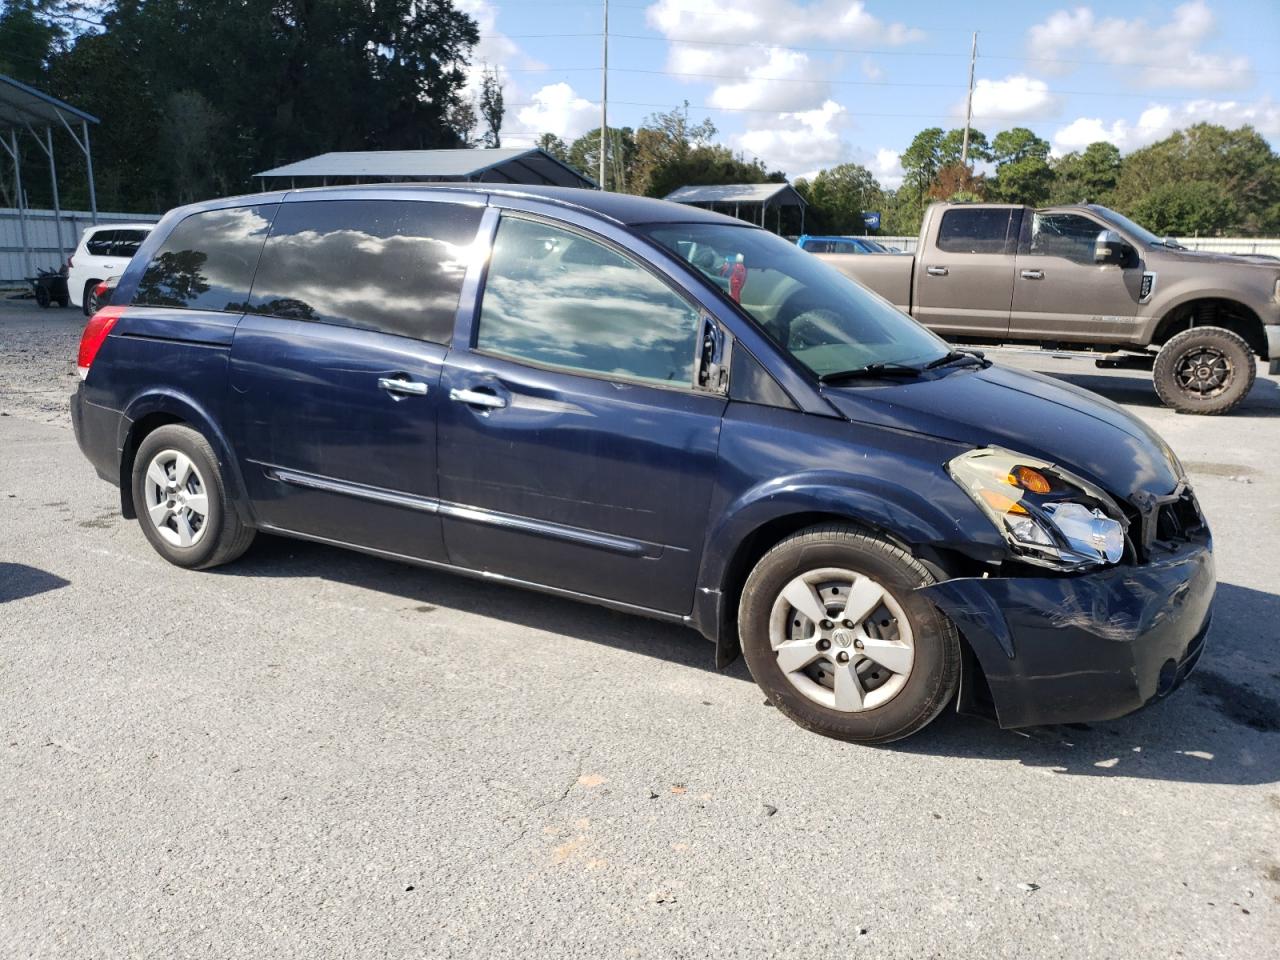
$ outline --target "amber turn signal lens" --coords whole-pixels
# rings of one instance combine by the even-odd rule
[[[978,491],[980,495],[987,504],[999,513],[1019,515],[1026,515],[1027,511],[1023,506],[1013,499],[994,490],[983,488]]]
[[[1049,494],[1051,487],[1049,481],[1041,472],[1026,466],[1017,466],[1010,472],[1008,480],[1010,484],[1020,487],[1036,494]]]

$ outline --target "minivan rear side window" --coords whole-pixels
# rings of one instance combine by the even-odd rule
[[[484,208],[441,201],[370,200],[327,200],[284,203],[271,230],[253,286],[249,311],[290,319],[317,321],[447,344],[451,338],[464,276]]]
[[[980,208],[955,208],[946,210],[942,216],[936,243],[939,250],[955,253],[996,254],[1013,253],[1017,235],[1011,235],[1013,208]]]
[[[250,284],[276,205],[267,205],[218,209],[192,214],[176,225],[154,254],[141,279],[133,302],[138,305],[172,307],[216,311],[242,311],[248,299]]]

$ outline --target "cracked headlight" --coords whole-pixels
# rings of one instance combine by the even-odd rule
[[[949,474],[971,497],[1003,535],[1013,552],[1025,562],[1065,571],[1116,563],[1124,555],[1127,521],[1114,500],[1096,486],[1048,462],[1000,448],[991,447],[970,451],[955,458],[947,464]]]

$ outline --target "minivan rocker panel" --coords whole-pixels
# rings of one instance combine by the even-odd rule
[[[955,350],[875,296],[781,239],[729,217],[659,201],[569,189],[461,186],[328,188],[215,201],[171,211],[146,241],[80,344],[81,383],[70,404],[78,443],[101,477],[121,486],[122,509],[168,561],[197,569],[233,560],[264,530],[498,580],[690,625],[715,642],[719,666],[741,654],[774,705],[806,728],[851,741],[884,742],[915,733],[951,703],[1009,726],[1116,718],[1170,692],[1185,678],[1202,652],[1215,585],[1210,536],[1180,464],[1160,438],[1120,408],[1085,391]]]

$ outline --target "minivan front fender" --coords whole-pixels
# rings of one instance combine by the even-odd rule
[[[717,665],[724,666],[738,655],[738,639],[734,624],[740,587],[755,560],[782,537],[813,523],[836,520],[862,525],[912,550],[925,546],[963,550],[978,559],[999,559],[1005,552],[1005,544],[990,524],[947,477],[945,485],[898,483],[866,477],[856,486],[845,475],[813,474],[770,481],[746,490],[721,511],[705,545],[692,617],[694,626],[717,645]],[[932,487],[939,496],[933,500],[924,495]],[[961,496],[953,498],[948,486]]]
[[[169,387],[148,390],[133,397],[122,412],[118,430],[117,447],[120,457],[120,482],[122,509],[127,519],[136,515],[132,499],[132,476],[133,456],[143,438],[150,430],[149,423],[181,422],[202,434],[214,450],[229,500],[233,503],[242,521],[252,525],[254,518],[245,492],[246,488],[230,442],[214,418],[199,401],[187,394]]]

